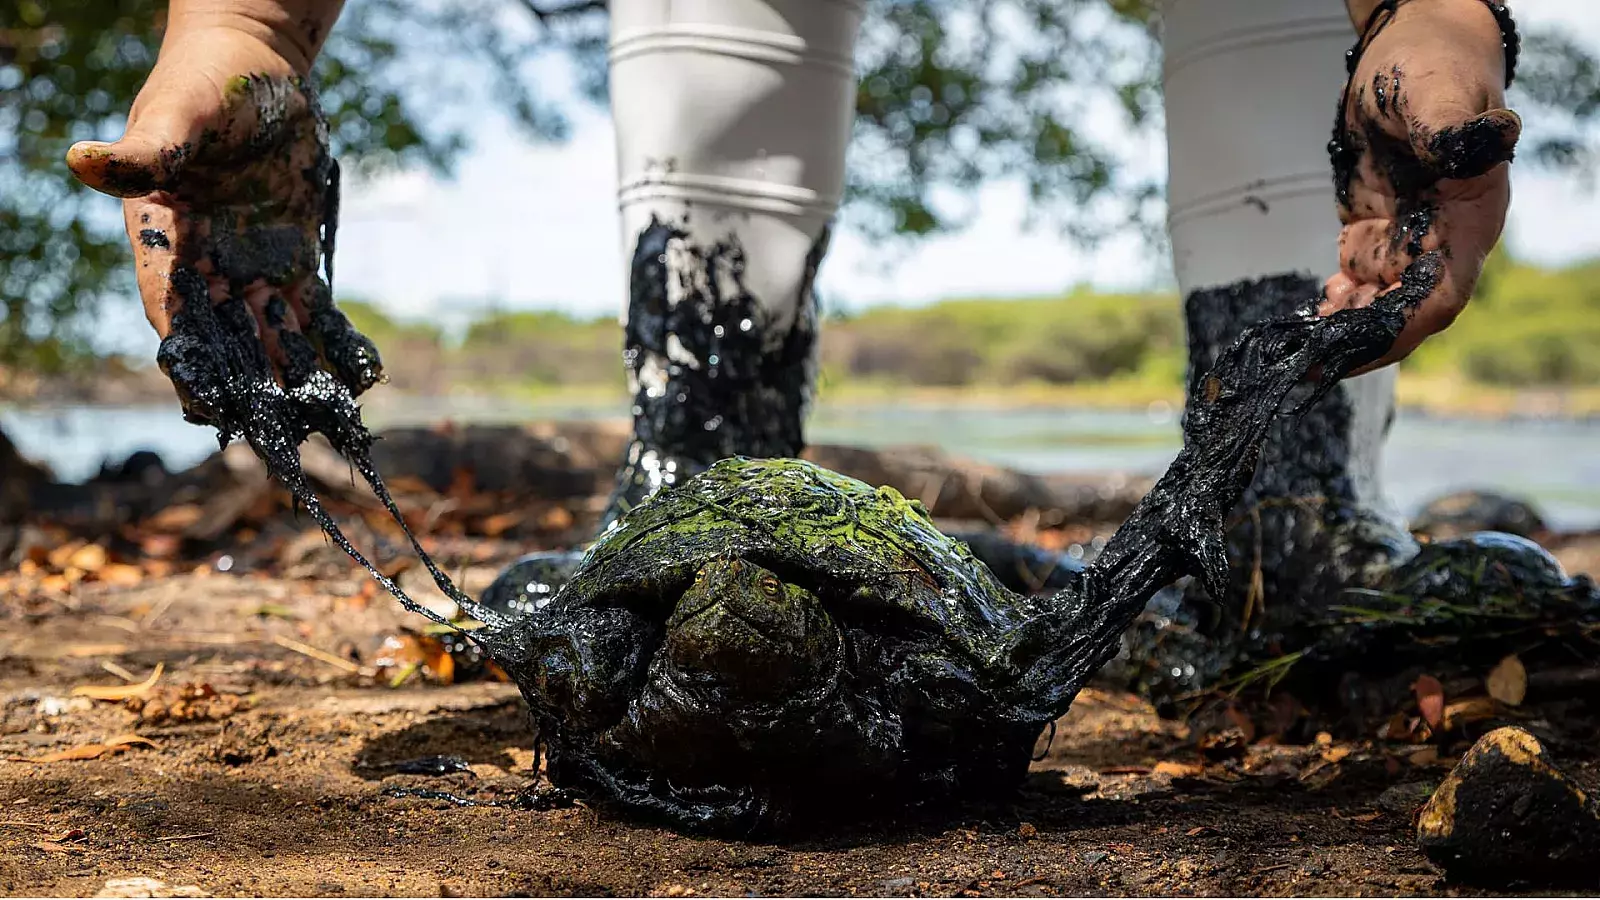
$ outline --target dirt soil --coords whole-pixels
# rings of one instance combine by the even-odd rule
[[[525,709],[511,686],[486,680],[440,684],[442,660],[423,656],[435,683],[394,663],[381,668],[380,643],[410,621],[334,554],[314,578],[219,571],[218,563],[122,585],[83,583],[55,598],[0,599],[0,891],[15,895],[94,895],[119,879],[143,877],[158,895],[701,895],[1452,894],[1472,891],[1450,883],[1414,848],[1413,813],[1472,735],[1421,745],[1321,739],[1303,747],[1221,740],[1159,718],[1134,697],[1090,690],[1063,721],[1020,794],[985,808],[891,815],[883,821],[770,843],[696,838],[626,821],[583,804],[539,812],[386,795],[394,787],[430,788],[480,800],[510,799],[536,781]],[[1532,705],[1512,712],[1523,723],[1566,735],[1557,748],[1582,778],[1600,773],[1594,718]],[[472,770],[439,776],[397,774],[398,763],[442,754],[462,757]],[[467,589],[482,587],[498,559],[466,568]],[[116,688],[97,699],[72,692],[93,685]],[[1575,569],[1593,562],[1593,546],[1567,561]]]

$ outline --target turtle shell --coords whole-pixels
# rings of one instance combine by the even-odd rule
[[[689,825],[764,827],[817,813],[818,798],[831,808],[913,797],[925,801],[1016,785],[1042,727],[1069,703],[1075,688],[1045,704],[1030,685],[1030,648],[1061,619],[1047,601],[1011,593],[962,543],[936,530],[924,506],[887,487],[876,488],[805,461],[732,458],[637,507],[588,551],[570,581],[504,638],[517,652],[495,654],[525,693],[539,725],[553,779]],[[680,669],[669,649],[690,626],[678,604],[706,570],[726,571],[730,565],[765,572],[803,600],[812,619],[799,650],[768,656],[712,684]],[[733,644],[744,631],[731,626],[700,640]]]

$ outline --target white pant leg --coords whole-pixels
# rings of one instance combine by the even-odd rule
[[[616,126],[623,239],[628,259],[640,234],[654,219],[680,226],[694,243],[711,244],[735,236],[746,256],[745,287],[771,312],[770,328],[781,331],[791,323],[806,274],[808,256],[839,206],[855,101],[853,51],[865,0],[612,0],[611,97]]]
[[[840,202],[855,101],[853,51],[866,0],[612,0],[611,93],[617,139],[623,256],[631,261],[629,299],[624,311],[624,356],[634,401],[634,430],[605,521],[609,522],[644,499],[728,456],[794,456],[800,452],[815,363],[817,316],[811,281],[825,249],[828,226]]]
[[[1305,276],[1319,285],[1337,270],[1338,221],[1327,147],[1344,78],[1344,54],[1356,38],[1342,0],[1163,0],[1165,83],[1169,136],[1169,223],[1178,280],[1184,296],[1259,278],[1289,274]],[[1349,478],[1361,503],[1382,506],[1378,474],[1381,446],[1393,409],[1395,371],[1392,367],[1339,385],[1349,405]]]

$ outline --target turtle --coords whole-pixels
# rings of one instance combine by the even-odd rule
[[[1069,703],[1109,646],[1104,607],[1009,591],[965,543],[939,532],[922,503],[800,460],[733,457],[636,507],[587,551],[569,582],[527,604],[535,608],[512,629],[517,657],[496,659],[523,688],[547,753],[551,780],[684,825],[713,829],[764,829],[815,816],[844,799],[886,804],[991,795],[1020,783],[1038,735]],[[526,571],[503,580],[526,581]]]
[[[1090,565],[1052,575],[1057,591],[1034,595],[1007,589],[966,544],[939,531],[921,503],[799,460],[730,458],[634,507],[591,546],[564,585],[516,574],[536,588],[519,592],[520,615],[475,602],[467,610],[487,623],[472,636],[519,687],[529,706],[554,784],[688,830],[761,832],[823,817],[978,797],[1004,797],[1020,785],[1037,739],[1120,646],[1121,635],[1158,590],[1185,576],[1196,576],[1212,596],[1222,596],[1228,573],[1223,519],[1252,478],[1266,431],[1278,416],[1303,410],[1351,369],[1382,356],[1404,320],[1382,305],[1326,319],[1305,316],[1248,330],[1198,385],[1184,420],[1185,442],[1176,459]]]
[[[1310,297],[1306,313],[1250,327],[1191,387],[1181,451],[1090,565],[1053,575],[1060,589],[1036,596],[1008,590],[966,545],[934,528],[925,508],[901,496],[795,460],[729,459],[635,507],[589,549],[570,581],[516,615],[479,603],[454,585],[410,532],[370,459],[370,439],[355,414],[310,423],[351,459],[399,524],[441,591],[478,624],[465,633],[517,685],[528,704],[553,783],[688,830],[760,832],[815,817],[978,796],[1000,798],[1020,785],[1036,738],[1119,647],[1122,633],[1156,592],[1184,576],[1196,576],[1208,594],[1221,597],[1228,577],[1224,518],[1251,481],[1269,427],[1282,415],[1299,415],[1348,373],[1381,358],[1440,273],[1415,267],[1400,287],[1363,308],[1318,318]],[[310,488],[290,440],[257,427],[250,443],[326,532],[407,609],[443,625],[459,623],[416,601],[351,545]]]

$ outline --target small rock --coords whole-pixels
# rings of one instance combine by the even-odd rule
[[[1019,836],[1025,839],[1031,839],[1036,837],[1038,833],[1037,827],[1028,822],[1023,822],[1018,827],[1018,832]]]
[[[95,896],[99,898],[205,898],[213,896],[195,886],[175,886],[156,879],[145,877],[129,877],[108,880]]]
[[[1377,806],[1384,811],[1399,815],[1410,816],[1425,804],[1436,788],[1433,782],[1422,781],[1393,785],[1382,792],[1377,801]]]
[[[1095,865],[1105,860],[1109,857],[1109,853],[1102,851],[1091,851],[1084,853],[1083,858],[1084,862],[1089,865]]]
[[[1547,885],[1581,883],[1596,884],[1600,867],[1600,808],[1572,778],[1553,765],[1543,745],[1528,731],[1510,726],[1489,733],[1474,744],[1425,805],[1418,820],[1418,841],[1423,852],[1453,878],[1484,884],[1519,882]]]
[[[914,885],[914,880],[910,877],[898,877],[883,881],[883,887],[886,893],[896,893],[909,891],[913,889]]]
[[[1453,538],[1476,532],[1502,532],[1528,538],[1547,527],[1539,512],[1528,501],[1484,491],[1464,491],[1435,499],[1426,505],[1413,520],[1412,529],[1436,539]]]

